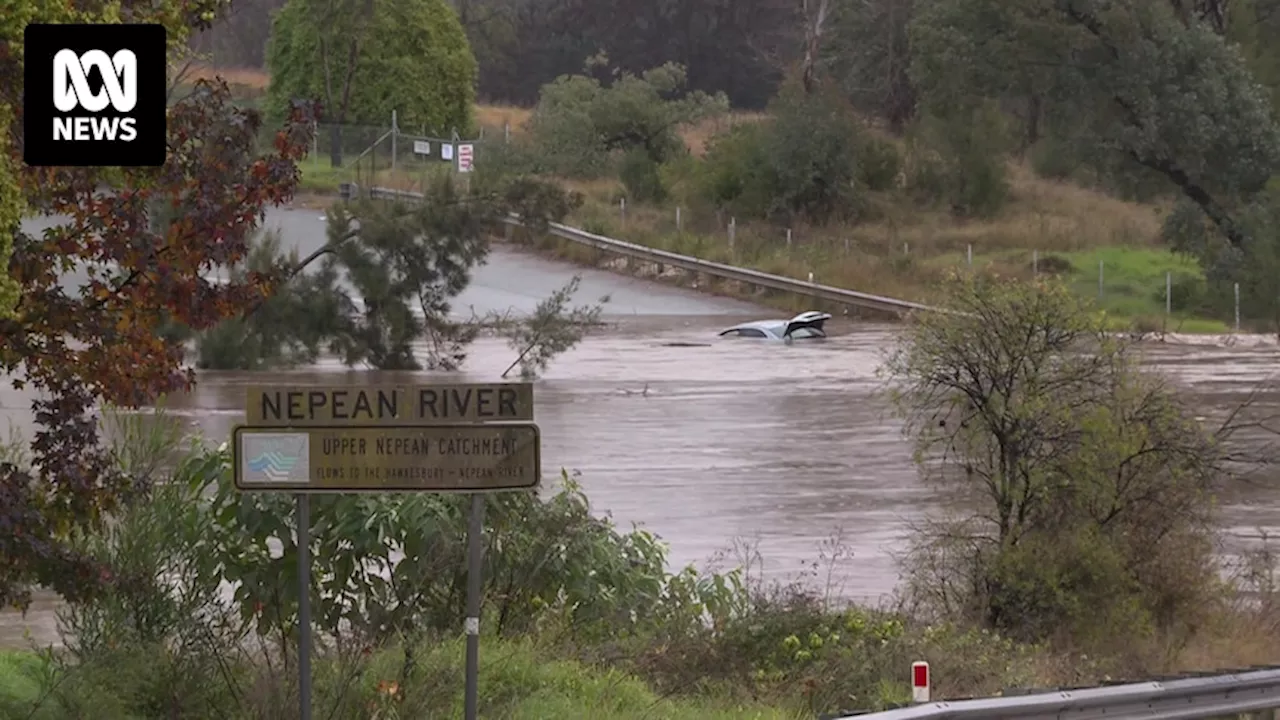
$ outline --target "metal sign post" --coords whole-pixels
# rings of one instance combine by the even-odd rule
[[[479,627],[481,610],[483,543],[483,521],[485,509],[485,500],[482,494],[472,494],[468,531],[468,554],[466,616],[464,623],[466,640],[464,719],[477,720],[478,704]]]
[[[250,388],[247,392],[246,423],[233,429],[234,483],[239,490],[296,493],[298,583],[299,587],[299,703],[301,720],[312,720],[311,627],[310,493],[428,492],[472,494],[468,526],[467,591],[464,624],[466,639],[465,678],[465,713],[467,720],[478,717],[479,622],[481,614],[484,493],[535,489],[540,481],[540,430],[533,421],[533,391],[530,383],[498,383],[409,386],[370,386]]]
[[[296,496],[297,554],[299,590],[298,641],[299,694],[300,712],[300,720],[311,720],[312,715],[311,698],[311,651],[310,576],[310,538],[309,495],[299,492]]]

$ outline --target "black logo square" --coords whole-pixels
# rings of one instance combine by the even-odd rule
[[[158,24],[29,24],[25,29],[24,84],[24,161],[30,166],[161,166],[165,163],[167,148],[167,37],[165,27]]]

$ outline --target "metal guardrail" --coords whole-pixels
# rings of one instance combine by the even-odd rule
[[[761,272],[674,253],[599,235],[558,223],[549,223],[549,232],[558,237],[605,252],[636,259],[642,262],[673,267],[750,285],[788,292],[847,305],[898,314],[916,311],[937,311],[932,307],[918,303],[880,296]],[[419,200],[423,197],[421,193],[376,187],[367,190],[371,198]],[[520,219],[514,215],[507,221],[514,225],[522,225]]]
[[[1210,720],[1214,718],[1228,718],[1280,708],[1280,669],[1263,669],[1075,690],[1046,692],[1010,697],[927,703],[890,711],[844,716],[841,720],[1040,720],[1066,718],[1077,720]]]

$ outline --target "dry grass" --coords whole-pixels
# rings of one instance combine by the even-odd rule
[[[707,119],[703,121],[682,127],[680,131],[680,135],[692,153],[696,156],[703,156],[712,138],[731,129],[739,124],[757,122],[766,116],[762,113],[745,111],[732,113]]]
[[[216,68],[203,65],[193,65],[187,72],[187,76],[193,81],[204,79],[210,79],[216,76],[225,80],[229,86],[233,88],[240,87],[262,92],[269,86],[269,76],[263,69],[251,68],[221,67]]]

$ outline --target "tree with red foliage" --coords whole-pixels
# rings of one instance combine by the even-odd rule
[[[0,367],[18,388],[30,387],[40,394],[33,407],[38,427],[31,446],[31,468],[0,464],[0,602],[25,605],[32,584],[50,587],[70,600],[101,589],[109,574],[72,550],[65,540],[69,531],[97,523],[140,487],[116,470],[99,441],[95,408],[102,403],[135,408],[193,384],[192,370],[183,367],[183,348],[160,332],[162,324],[171,319],[198,331],[248,311],[270,293],[279,276],[258,274],[227,284],[206,280],[214,271],[242,261],[266,207],[290,201],[298,183],[297,163],[309,146],[314,107],[297,106],[268,154],[256,151],[262,120],[256,111],[236,107],[224,82],[200,82],[192,94],[171,108],[168,123],[168,158],[163,168],[34,168],[21,166],[20,114],[15,120],[11,151],[29,215],[54,216],[59,223],[36,237],[16,230],[8,271],[21,293],[10,316],[0,318]],[[70,272],[88,272],[79,287],[67,287]],[[151,221],[155,213],[176,218],[165,224]],[[0,72],[15,70],[7,63],[0,63]]]

